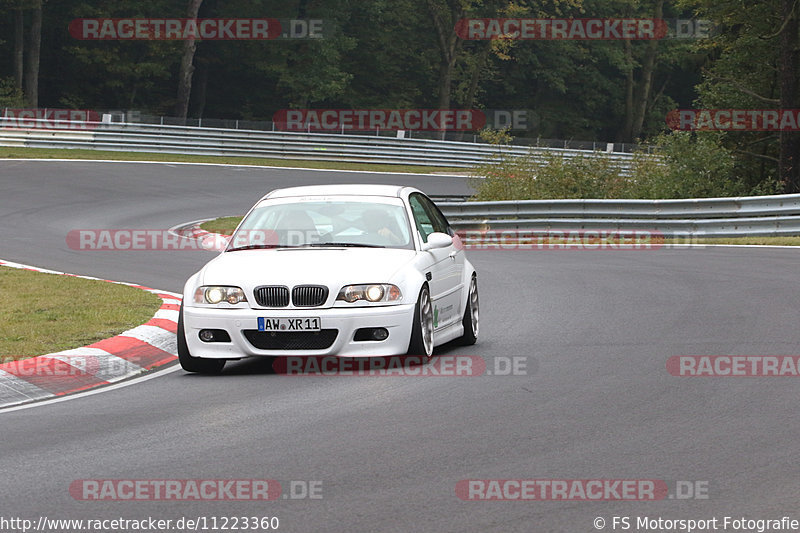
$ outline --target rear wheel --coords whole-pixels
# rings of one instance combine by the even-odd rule
[[[431,358],[433,353],[433,330],[434,330],[432,305],[430,297],[430,293],[427,284],[420,291],[417,303],[415,307],[414,318],[411,337],[408,350],[408,355],[413,356],[419,356],[424,357],[426,361]]]
[[[477,278],[474,274],[471,279],[466,308],[462,322],[464,330],[464,334],[459,338],[461,345],[472,345],[476,343],[479,331],[479,301],[477,285]]]
[[[224,359],[212,359],[195,357],[190,354],[186,340],[183,321],[183,304],[181,304],[177,329],[177,340],[178,356],[181,366],[185,371],[190,372],[204,374],[217,374],[221,372],[226,362]]]

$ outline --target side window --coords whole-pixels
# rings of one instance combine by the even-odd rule
[[[424,199],[425,198],[418,194],[412,194],[409,198],[409,203],[412,210],[415,225],[421,235],[423,242],[427,242],[428,235],[436,231],[434,222],[423,204]]]
[[[421,200],[429,213],[434,225],[434,231],[452,235],[452,232],[446,219],[437,206],[429,199],[423,196]]]

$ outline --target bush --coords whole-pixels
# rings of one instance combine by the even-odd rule
[[[477,192],[476,200],[512,200],[566,198],[603,198],[618,197],[624,190],[626,179],[621,177],[610,159],[601,155],[567,158],[551,154],[539,156],[506,157],[501,156],[491,163],[480,168],[478,173],[485,178],[474,180],[473,185]]]
[[[481,179],[474,179],[472,184],[476,191],[475,200],[488,201],[492,200],[618,198],[680,198],[734,196],[754,194],[773,194],[781,190],[776,183],[761,183],[753,188],[735,176],[733,157],[723,145],[720,134],[676,132],[661,135],[655,139],[650,153],[641,151],[634,154],[629,176],[621,176],[613,159],[603,152],[569,158],[549,153],[533,153],[520,157],[498,156],[495,160],[476,169]]]
[[[2,117],[3,109],[6,108],[20,108],[24,107],[24,98],[22,92],[15,88],[13,80],[9,78],[0,79],[0,117]]]
[[[655,151],[662,160],[664,164],[653,166],[644,161],[644,167],[633,170],[644,198],[692,198],[738,196],[751,194],[742,180],[736,178],[734,170],[735,161],[731,154],[722,144],[722,135],[712,132],[703,132],[694,134],[687,132],[675,132],[657,136],[652,143],[659,148]]]
[[[513,136],[510,135],[510,127],[500,130],[492,129],[487,127],[479,131],[479,137],[487,143],[497,145],[505,145],[510,144],[513,140]]]

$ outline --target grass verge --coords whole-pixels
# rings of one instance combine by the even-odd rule
[[[426,174],[431,173],[448,173],[465,174],[467,169],[447,167],[359,163],[328,161],[313,161],[261,158],[251,157],[213,156],[170,154],[107,151],[80,149],[48,149],[17,147],[0,147],[0,158],[76,159],[138,161],[209,163],[284,167],[299,167],[313,169],[354,170],[381,172],[394,172]]]
[[[0,325],[0,360],[16,360],[84,346],[121,333],[148,321],[161,306],[162,300],[152,293],[124,285],[60,275],[41,273],[7,267],[0,267]]]
[[[243,217],[223,217],[205,222],[200,225],[201,228],[209,232],[229,235],[232,234],[235,229],[241,221]]]

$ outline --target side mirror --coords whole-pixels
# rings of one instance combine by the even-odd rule
[[[428,235],[427,243],[422,243],[422,251],[427,251],[433,249],[438,249],[445,248],[453,244],[453,238],[449,235],[444,233],[438,232],[434,232]]]

